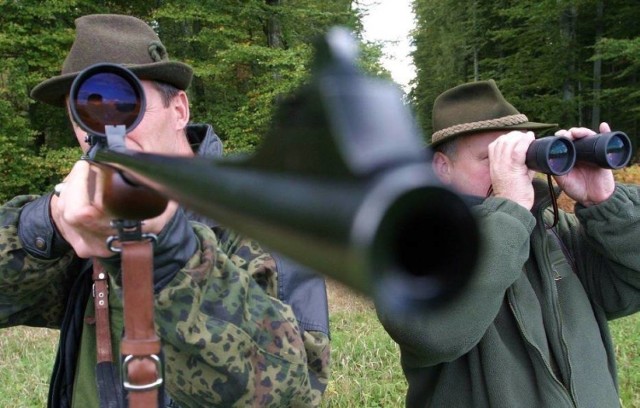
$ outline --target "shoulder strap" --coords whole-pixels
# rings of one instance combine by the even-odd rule
[[[122,263],[124,318],[124,336],[121,343],[123,384],[126,391],[129,407],[138,408],[158,407],[161,400],[163,379],[162,375],[161,350],[161,342],[155,331],[154,318],[153,287],[153,242],[147,238],[143,240],[122,241]]]
[[[97,259],[93,258],[93,287],[92,292],[94,299],[96,327],[97,364],[104,362],[113,362],[110,325],[109,318],[108,283],[108,276],[104,268]]]

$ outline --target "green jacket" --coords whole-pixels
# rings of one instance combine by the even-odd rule
[[[561,212],[559,222],[553,232],[545,229],[553,219],[549,194],[537,194],[545,191],[546,185],[536,189],[538,200],[531,212],[508,200],[491,197],[474,207],[482,234],[482,253],[474,279],[461,296],[443,308],[413,319],[400,318],[378,310],[379,317],[388,332],[400,345],[402,366],[408,382],[406,407],[440,407],[507,408],[619,407],[614,349],[606,321],[640,311],[640,257],[637,252],[640,239],[640,194],[637,186],[617,186],[614,195],[604,203],[588,208],[577,205],[575,215]]]

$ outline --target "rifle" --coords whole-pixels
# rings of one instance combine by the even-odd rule
[[[88,132],[92,146],[88,159],[99,165],[113,167],[115,176],[103,195],[108,200],[105,204],[116,217],[125,220],[150,218],[149,207],[162,213],[167,199],[174,200],[272,248],[291,258],[374,298],[381,305],[398,311],[415,312],[439,306],[455,296],[471,277],[478,250],[478,232],[470,211],[459,196],[438,182],[430,167],[431,152],[423,146],[417,127],[396,86],[386,81],[364,75],[357,67],[357,45],[347,30],[335,28],[319,41],[309,81],[277,105],[271,127],[254,153],[215,159],[172,157],[129,151],[124,146],[125,135],[139,123],[145,110],[144,92],[137,78],[122,66],[105,64],[89,67],[77,77],[71,88],[70,105],[74,120]],[[144,198],[133,198],[126,189],[145,192]]]

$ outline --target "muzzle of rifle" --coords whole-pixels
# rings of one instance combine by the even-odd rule
[[[412,310],[432,308],[447,302],[461,290],[471,277],[478,252],[478,235],[475,223],[469,209],[459,196],[435,182],[430,176],[430,167],[427,162],[410,164],[385,172],[372,179],[359,181],[349,180],[341,181],[296,175],[258,171],[203,159],[172,158],[141,153],[118,153],[106,151],[98,153],[97,159],[117,164],[136,174],[137,179],[161,193],[262,243],[266,246],[345,284],[355,290],[376,297],[377,301],[395,310]]]

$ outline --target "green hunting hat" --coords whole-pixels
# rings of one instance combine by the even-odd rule
[[[77,74],[89,66],[99,63],[109,63],[122,64],[143,80],[155,80],[168,83],[184,91],[190,84],[193,72],[191,66],[175,61],[169,61],[166,49],[153,29],[140,19],[126,15],[96,14],[81,17],[75,20],[76,36],[70,51],[62,66],[61,75],[45,80],[32,89],[31,97],[39,101],[56,106],[64,106],[64,98]]]
[[[439,95],[434,102],[432,115],[433,133],[431,139],[431,147],[462,135],[481,131],[500,130],[540,130],[554,128],[557,124],[530,122],[526,115],[522,114],[504,98],[493,79],[486,81],[479,81],[463,84],[448,90]]]

